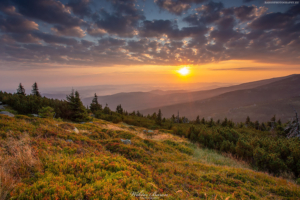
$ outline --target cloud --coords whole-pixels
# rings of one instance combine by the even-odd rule
[[[192,14],[184,18],[183,19],[183,20],[191,25],[207,25],[213,23],[218,20],[219,20],[221,16],[221,12],[220,12],[224,7],[223,3],[221,2],[217,3],[210,1],[210,2],[195,9],[198,13],[194,14]]]
[[[41,39],[42,40],[47,43],[52,44],[58,44],[73,45],[77,45],[78,43],[78,41],[76,39],[64,37],[54,35],[46,33],[40,32],[34,32],[33,35],[34,36]]]
[[[114,12],[110,13],[106,10],[102,8],[99,14],[97,14],[93,15],[93,20],[94,18],[95,23],[100,30],[105,30],[105,32],[119,36],[124,37],[132,37],[136,35],[137,35],[137,30],[138,24],[140,20],[144,20],[145,18],[142,11],[136,8],[134,0],[111,0],[113,11]],[[93,31],[90,31],[94,37],[98,34],[94,34]]]
[[[52,24],[58,24],[68,26],[78,26],[82,24],[83,22],[82,20],[76,17],[71,15],[70,11],[67,6],[66,6],[59,1],[53,0],[25,0],[27,1],[21,0],[10,0],[17,9],[19,13],[27,17],[44,21],[45,22]]]
[[[207,0],[154,0],[154,1],[159,7],[168,11],[176,15],[180,15],[184,12],[191,8],[191,4],[193,3],[197,4],[205,2]]]
[[[57,25],[53,27],[50,29],[58,35],[66,36],[79,37],[84,37],[86,35],[84,31],[78,26],[72,27],[67,27],[59,25]]]
[[[143,37],[161,37],[166,34],[168,38],[173,39],[182,39],[186,37],[192,37],[201,34],[205,34],[207,30],[207,28],[203,26],[184,27],[180,30],[181,29],[178,29],[177,23],[176,21],[164,20],[154,20],[152,21],[147,20],[143,21],[143,24],[139,31],[139,35]]]
[[[21,33],[39,29],[37,23],[33,21],[30,21],[19,16],[9,16],[6,18],[0,15],[0,29],[4,32],[8,32]]]
[[[90,4],[90,0],[70,0],[68,4],[66,4],[66,6],[71,7],[72,10],[74,14],[75,14],[81,17],[82,19],[85,16],[91,16],[92,10],[91,12]]]
[[[224,68],[216,69],[212,68],[209,70],[216,71],[265,71],[274,70],[274,68],[258,67],[243,67],[239,68]]]
[[[294,17],[292,15],[278,12],[276,13],[269,13],[258,18],[251,22],[249,25],[250,28],[258,30],[262,30],[277,29],[287,28],[293,24],[293,19]]]

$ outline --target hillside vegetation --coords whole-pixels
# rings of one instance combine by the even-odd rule
[[[101,120],[95,120],[91,123],[79,124],[64,122],[60,120],[46,119],[17,115],[13,118],[0,114],[1,158],[1,199],[134,199],[133,193],[154,194],[161,195],[160,199],[295,199],[300,198],[300,186],[281,178],[276,178],[264,173],[258,172],[248,169],[224,166],[226,162],[219,163],[220,167],[216,161],[210,161],[205,158],[201,162],[201,154],[194,152],[202,150],[181,137],[172,135],[163,130],[157,131],[151,136],[144,133],[142,128],[131,126],[124,124],[117,125]],[[120,139],[131,139],[131,145],[123,144]],[[76,131],[75,127],[80,131]]]

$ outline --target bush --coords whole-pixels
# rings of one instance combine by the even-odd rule
[[[54,109],[48,106],[46,107],[42,107],[44,108],[39,109],[39,116],[42,118],[53,118],[55,114],[54,111]]]

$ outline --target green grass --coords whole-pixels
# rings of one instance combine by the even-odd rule
[[[251,169],[251,167],[245,162],[239,161],[234,159],[227,156],[225,156],[215,150],[204,148],[194,147],[194,150],[193,159],[202,163],[211,164],[219,166],[227,166],[231,167],[240,168]]]

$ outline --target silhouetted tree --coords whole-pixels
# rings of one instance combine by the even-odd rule
[[[162,114],[160,109],[159,108],[158,114],[156,118],[156,124],[161,125],[162,121]]]
[[[110,114],[111,112],[110,107],[109,109],[108,104],[106,104],[105,108],[103,110],[104,114]]]
[[[245,124],[249,125],[251,121],[249,116],[247,116]]]
[[[196,119],[196,124],[200,124],[200,119],[199,114]]]
[[[121,104],[117,106],[116,111],[117,113],[122,114],[123,114],[123,109],[121,105]]]
[[[89,117],[85,108],[81,100],[80,101],[80,96],[78,92],[79,91],[75,91],[75,94],[73,88],[71,94],[67,96],[68,106],[69,104],[69,109],[70,109],[72,113],[71,118],[72,121],[80,122],[84,121],[88,121],[89,119]]]
[[[98,103],[98,98],[95,92],[94,97],[91,104],[90,105],[90,109],[92,113],[94,113],[98,111],[101,111],[102,109],[102,105]]]
[[[35,82],[32,86],[32,95],[39,97],[41,97],[41,95],[39,91],[37,83]]]
[[[206,124],[205,118],[203,117],[201,121],[201,124]]]
[[[18,89],[17,90],[17,94],[21,95],[25,95],[23,96],[27,95],[25,94],[25,90],[22,84],[20,82]]]

